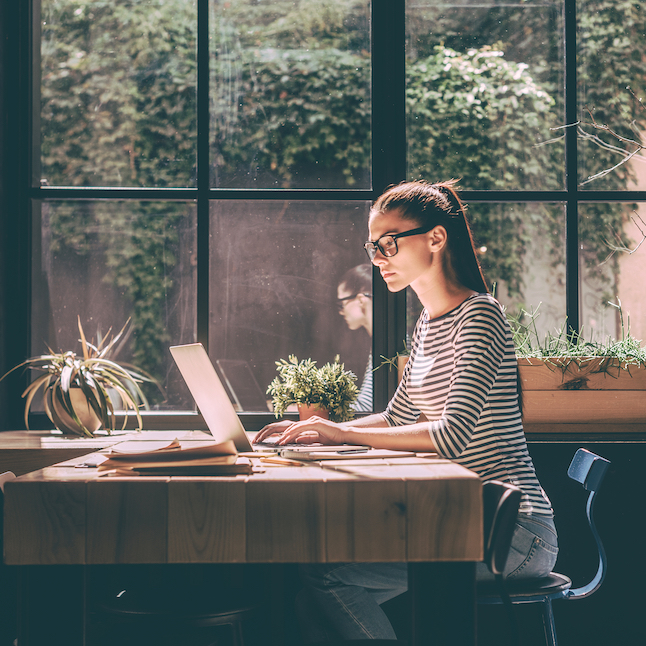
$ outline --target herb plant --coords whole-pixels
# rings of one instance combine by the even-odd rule
[[[646,350],[638,340],[631,336],[629,319],[625,325],[621,302],[608,304],[618,309],[621,323],[621,339],[616,340],[609,337],[604,341],[585,340],[582,333],[568,329],[567,319],[560,329],[553,333],[547,333],[542,339],[539,335],[536,324],[539,308],[530,312],[524,310],[516,317],[508,315],[518,358],[534,358],[547,359],[565,371],[573,362],[581,368],[594,360],[598,365],[593,372],[608,372],[610,368],[628,370],[632,367],[646,366]],[[527,322],[522,322],[527,317]]]
[[[273,399],[274,414],[278,417],[282,416],[290,404],[317,405],[329,411],[330,420],[337,422],[347,421],[353,417],[352,406],[358,395],[356,376],[353,372],[345,370],[344,364],[340,363],[338,355],[333,363],[327,363],[319,369],[313,359],[298,360],[296,356],[290,355],[288,360],[282,359],[276,362],[278,376],[272,381],[267,390]]]

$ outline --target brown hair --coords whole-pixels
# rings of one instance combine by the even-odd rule
[[[414,222],[421,226],[432,228],[439,225],[443,226],[447,232],[447,244],[444,256],[444,268],[448,275],[464,286],[481,293],[489,291],[477,256],[470,227],[466,217],[466,211],[454,188],[455,180],[433,184],[422,181],[406,182],[390,187],[376,200],[370,212],[371,216],[388,211],[398,210],[403,218]]]
[[[372,274],[373,266],[368,263],[356,266],[345,272],[337,285],[344,286],[349,292],[358,294],[362,293],[368,296],[372,295]]]

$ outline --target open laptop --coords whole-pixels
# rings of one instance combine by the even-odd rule
[[[170,351],[190,392],[212,435],[218,443],[229,440],[233,441],[238,452],[261,451],[271,450],[272,442],[266,442],[259,445],[252,445],[249,440],[232,403],[206,351],[201,343],[171,346]],[[344,445],[335,446],[329,445],[311,445],[311,450],[330,452],[352,449],[356,450],[369,448]],[[310,447],[298,443],[299,451],[307,451]]]

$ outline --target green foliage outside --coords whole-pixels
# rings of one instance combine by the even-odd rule
[[[211,8],[211,185],[227,187],[277,186],[362,187],[369,181],[371,100],[369,47],[366,42],[368,2],[306,0],[296,3],[215,2]],[[156,3],[42,0],[42,176],[50,185],[171,187],[195,184],[196,104],[196,12],[193,0],[166,0]],[[416,30],[424,35],[407,64],[408,147],[411,176],[432,179],[462,178],[461,187],[488,189],[562,189],[562,141],[536,146],[560,134],[549,129],[564,125],[554,42],[544,43],[536,35],[546,32],[542,14],[530,11],[513,14],[507,21],[493,19],[495,11],[474,11],[465,23],[463,11],[416,21]],[[127,215],[98,203],[52,213],[52,248],[82,254],[104,249],[109,281],[132,303],[136,363],[158,377],[165,337],[164,296],[173,286],[171,278],[183,208],[140,203],[123,208]],[[644,118],[624,86],[636,87],[646,76],[643,42],[644,12],[640,0],[591,0],[580,7],[580,80],[585,86],[585,103],[598,121],[624,133],[631,120]],[[488,280],[505,282],[510,294],[522,302],[524,257],[530,241],[543,231],[557,259],[563,238],[562,222],[549,207],[534,209],[529,219],[522,208],[479,204],[474,225],[479,245],[488,246]],[[594,207],[581,225],[584,258],[593,269],[606,257],[609,230],[620,231],[626,214],[620,205]],[[587,175],[615,165],[617,152],[582,141]],[[633,176],[626,165],[588,188],[625,189]],[[87,225],[95,220],[106,233],[102,242]],[[547,32],[558,41],[558,10]],[[119,231],[123,244],[111,245],[110,226]],[[616,257],[602,270],[612,274]]]

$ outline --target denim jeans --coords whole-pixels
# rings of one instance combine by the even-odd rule
[[[299,570],[305,587],[297,599],[297,611],[304,640],[311,642],[330,641],[334,639],[396,639],[396,635],[388,618],[380,606],[386,601],[406,592],[408,584],[407,563],[340,563],[303,565]],[[554,566],[558,552],[557,536],[552,518],[519,514],[512,539],[512,545],[504,574],[507,578],[540,577],[550,572]],[[476,576],[478,580],[494,579],[484,563],[477,563]]]

